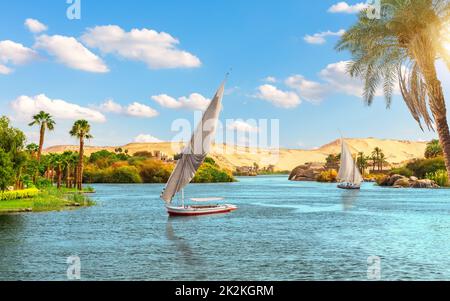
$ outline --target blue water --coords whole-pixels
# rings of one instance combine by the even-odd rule
[[[400,190],[378,187],[366,183],[361,191],[343,191],[330,184],[290,182],[284,177],[259,177],[255,178],[240,178],[238,183],[224,184],[190,185],[186,192],[187,196],[204,197],[218,196],[226,198],[229,203],[237,204],[240,209],[232,214],[206,217],[169,219],[159,196],[162,185],[96,185],[97,194],[93,196],[98,206],[74,211],[0,216],[0,280],[66,280],[67,256],[78,255],[81,261],[81,276],[83,280],[367,280],[368,256],[381,257],[381,276],[383,280],[450,280],[450,190]]]

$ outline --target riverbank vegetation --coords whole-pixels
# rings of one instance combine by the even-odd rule
[[[354,158],[359,169],[365,180],[371,182],[376,182],[380,184],[386,183],[388,178],[392,177],[401,176],[404,178],[412,179],[413,182],[419,180],[428,180],[442,187],[449,187],[449,181],[446,169],[445,161],[442,155],[443,151],[438,140],[433,140],[428,143],[424,154],[424,158],[411,160],[399,166],[392,168],[386,159],[383,150],[377,147],[373,151],[370,155],[366,155],[362,152],[355,154]],[[340,154],[332,154],[327,157],[325,165],[321,168],[316,168],[314,173],[311,168],[305,169],[299,169],[303,174],[296,176],[299,178],[309,178],[312,174],[317,182],[333,183],[337,181],[337,173],[340,163]]]
[[[165,162],[158,159],[145,152],[137,153],[132,156],[124,153],[112,153],[104,150],[92,154],[87,160],[86,168],[82,179],[87,183],[119,183],[123,184],[144,183],[166,183],[168,180],[175,166],[175,162]],[[231,172],[218,166],[212,158],[207,158],[196,174],[192,182],[197,183],[235,182]]]
[[[42,212],[49,211],[58,211],[90,206],[94,205],[94,202],[84,195],[74,190],[63,189],[59,190],[54,187],[48,187],[44,189],[31,188],[23,190],[4,192],[0,192],[0,213]]]
[[[82,196],[87,192],[92,192],[92,189],[83,187],[83,183],[166,183],[175,166],[175,161],[149,152],[141,152],[131,155],[125,150],[118,148],[114,152],[100,151],[87,156],[83,153],[86,139],[93,139],[89,123],[84,120],[76,121],[68,134],[79,141],[79,152],[67,151],[63,153],[43,153],[43,147],[46,133],[55,129],[57,125],[48,113],[42,112],[34,116],[29,126],[39,126],[39,145],[33,144],[26,145],[26,141],[24,133],[10,125],[10,120],[6,117],[0,117],[0,189],[3,201],[11,201],[26,200],[25,205],[29,205],[32,199],[39,199],[42,205],[46,195],[53,200],[59,197],[62,205],[72,201],[65,196],[69,194],[73,197],[75,190]],[[212,158],[207,158],[195,176],[193,183],[200,183],[231,182],[235,181],[231,171],[221,168]],[[48,194],[49,190],[53,194]]]
[[[400,165],[393,166],[387,162],[387,157],[381,148],[377,147],[368,155],[360,152],[354,154],[354,159],[358,167],[366,182],[375,182],[382,186],[400,186],[394,185],[397,180],[403,180],[403,187],[412,187],[425,188],[430,187],[435,188],[436,186],[443,187],[449,187],[449,182],[442,148],[438,140],[432,140],[427,145],[423,158],[410,160]],[[311,163],[299,166],[292,171],[289,179],[295,181],[315,181],[325,183],[334,183],[338,181],[338,172],[341,158],[341,154],[331,154],[326,159],[325,163]]]
[[[72,153],[66,153],[59,155],[54,154],[44,155],[42,151],[46,130],[52,131],[56,124],[50,115],[43,111],[34,116],[30,126],[38,125],[40,134],[39,145],[33,144],[26,145],[26,139],[23,132],[11,126],[10,121],[7,117],[0,117],[0,213],[23,212],[36,212],[58,210],[78,207],[89,206],[94,203],[85,196],[85,192],[92,192],[92,188],[84,188],[79,186],[75,191],[73,177],[73,167],[76,163],[76,156]],[[63,188],[63,180],[64,172],[66,184]]]

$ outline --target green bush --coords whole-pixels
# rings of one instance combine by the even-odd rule
[[[173,169],[173,165],[162,162],[158,160],[148,160],[143,162],[139,165],[140,175],[144,183],[166,183],[170,176]]]
[[[440,170],[433,173],[428,173],[426,176],[427,179],[435,181],[437,185],[442,186],[440,187],[445,187],[449,186],[447,170]]]
[[[51,180],[41,177],[39,177],[36,179],[35,186],[39,189],[47,188],[52,186],[52,184]]]
[[[413,171],[406,167],[401,167],[393,169],[390,172],[391,175],[398,174],[406,177],[410,177],[414,175]]]
[[[31,188],[29,189],[12,191],[2,192],[0,192],[0,201],[11,200],[23,199],[32,198],[38,195],[39,194],[39,190],[35,188]]]
[[[426,175],[434,173],[440,170],[445,170],[446,168],[445,163],[443,157],[436,157],[438,158],[424,159],[418,159],[413,161],[408,164],[407,164],[406,168],[412,171],[415,176],[419,178],[425,178]]]
[[[142,180],[136,167],[130,166],[124,166],[112,170],[112,172],[107,175],[107,183],[118,183],[125,184],[142,183]]]
[[[324,171],[322,172],[318,175],[316,180],[319,182],[324,183],[334,183],[338,180],[337,179],[338,174],[336,170],[332,169],[330,170]]]
[[[192,182],[195,183],[219,183],[234,182],[235,180],[231,173],[227,171],[221,169],[217,165],[209,163],[204,163],[197,172]]]
[[[13,165],[10,157],[4,150],[0,148],[0,191],[4,191],[5,190],[13,183],[14,179],[14,174]]]

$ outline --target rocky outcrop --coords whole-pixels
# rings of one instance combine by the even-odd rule
[[[316,181],[316,180],[318,176],[321,172],[325,171],[323,164],[317,163],[307,163],[307,164],[296,167],[291,173],[289,177],[289,180],[294,181]]]
[[[384,177],[378,181],[379,186],[398,188],[420,188],[425,189],[440,188],[434,181],[426,179],[420,180],[415,177],[407,177],[397,174],[392,175]]]

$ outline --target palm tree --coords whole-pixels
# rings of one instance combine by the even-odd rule
[[[385,154],[382,152],[380,153],[379,164],[379,169],[382,173],[383,171],[383,169],[386,163],[387,163]]]
[[[450,20],[450,4],[448,0],[381,0],[381,18],[375,19],[369,17],[368,11],[362,11],[356,24],[345,33],[336,47],[338,51],[349,50],[353,58],[348,70],[351,76],[360,78],[364,80],[364,99],[368,106],[372,103],[380,85],[382,85],[388,108],[391,103],[395,85],[399,83],[402,95],[413,117],[423,131],[423,122],[430,131],[435,123],[443,150],[447,171],[450,177],[450,132],[446,117],[447,113],[442,86],[437,76],[435,64],[436,59],[443,59],[450,69],[450,56],[445,49],[443,41],[445,34],[441,34]]]
[[[66,174],[65,178],[66,182],[66,188],[72,188],[73,179],[72,174],[72,168],[77,162],[78,161],[77,154],[71,151],[67,151],[62,154],[63,158],[63,162],[65,166],[65,170]]]
[[[37,155],[39,150],[39,146],[37,144],[33,143],[29,144],[26,147],[27,152],[32,156],[30,157],[36,158],[37,160]]]
[[[357,165],[362,175],[364,176],[365,172],[365,171],[368,167],[368,159],[363,152],[359,152],[357,156]]]
[[[326,164],[325,166],[327,170],[333,169],[338,170],[339,168],[341,158],[341,154],[336,154],[338,155],[332,154],[331,154],[327,156],[326,160]]]
[[[380,169],[380,161],[382,152],[381,148],[377,147],[376,146],[373,152],[372,153],[372,157],[371,155],[373,167],[373,171],[375,171],[375,167],[377,167],[379,171]]]
[[[38,125],[40,128],[40,136],[38,153],[37,157],[38,161],[40,161],[43,147],[44,143],[44,139],[46,128],[50,131],[54,131],[55,122],[50,114],[47,113],[43,111],[42,111],[38,114],[33,116],[33,122],[30,123],[29,126],[33,126]]]
[[[79,156],[77,172],[77,189],[82,191],[82,182],[84,162],[83,163],[84,155],[84,143],[85,139],[91,139],[94,137],[90,133],[91,128],[88,121],[84,120],[79,120],[74,123],[71,132],[70,130],[70,135],[79,139]]]

